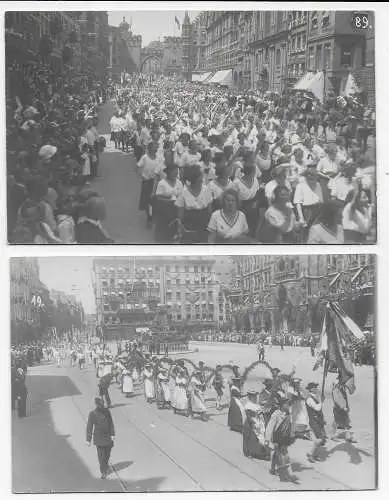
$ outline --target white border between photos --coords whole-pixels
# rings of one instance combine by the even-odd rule
[[[353,500],[360,500],[366,495],[382,498],[387,497],[389,490],[389,480],[385,471],[389,471],[388,449],[389,445],[389,426],[385,421],[384,415],[389,408],[387,392],[389,386],[388,365],[386,358],[389,348],[385,309],[389,306],[389,294],[386,289],[389,275],[389,225],[386,220],[389,215],[389,172],[388,161],[384,154],[385,145],[389,138],[389,7],[388,3],[368,2],[309,2],[298,5],[294,2],[237,2],[233,3],[213,2],[115,2],[108,3],[97,1],[92,4],[81,2],[0,2],[1,23],[0,30],[1,50],[0,54],[1,64],[0,95],[5,96],[4,59],[4,11],[9,10],[83,10],[87,7],[91,10],[158,10],[288,10],[299,8],[325,10],[375,11],[376,59],[377,158],[378,244],[374,246],[268,246],[237,246],[227,247],[193,246],[184,248],[176,246],[161,247],[157,246],[65,246],[54,247],[22,246],[8,247],[6,241],[5,125],[4,96],[2,100],[1,160],[0,197],[2,204],[2,216],[0,220],[0,324],[1,330],[0,357],[3,409],[0,413],[0,427],[3,433],[2,440],[0,498],[11,498],[11,417],[8,404],[10,399],[9,360],[9,272],[8,261],[9,257],[102,256],[151,255],[240,255],[261,254],[265,255],[294,254],[337,254],[372,253],[377,255],[377,277],[378,373],[378,490],[366,492],[261,492],[261,496],[270,493],[272,499],[285,499],[297,494],[307,499],[327,495],[333,498],[343,498],[352,496]],[[249,498],[253,493],[206,493],[175,493],[186,499],[211,498],[219,497],[224,499]],[[61,498],[81,499],[92,498],[95,494],[75,494],[61,494]],[[157,498],[155,493],[144,493],[142,498]],[[105,494],[104,498],[117,498],[117,494]],[[164,493],[162,498],[173,498],[173,494]],[[49,498],[49,495],[39,495],[39,498]],[[23,496],[33,498],[33,494]]]

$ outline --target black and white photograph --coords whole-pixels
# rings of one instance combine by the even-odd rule
[[[5,16],[6,142],[7,184],[7,237],[10,244],[351,244],[372,244],[376,242],[375,16],[373,11],[333,10],[204,10],[60,11],[52,1],[50,11],[6,11]]]
[[[314,255],[279,255],[148,257],[144,256],[110,257],[17,257],[10,259],[10,307],[12,426],[12,493],[153,492],[328,490],[374,490],[377,482],[376,311],[376,258],[373,254]]]

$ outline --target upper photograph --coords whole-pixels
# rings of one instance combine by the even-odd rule
[[[371,244],[376,242],[375,22],[373,12],[335,11],[162,11],[6,12],[5,21],[7,193],[7,235],[9,244]]]

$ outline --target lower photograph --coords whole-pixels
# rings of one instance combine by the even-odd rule
[[[10,297],[12,452],[12,493],[154,492],[328,490],[374,490],[377,483],[376,257],[371,254],[307,255],[187,256],[171,257],[47,257],[10,259]]]

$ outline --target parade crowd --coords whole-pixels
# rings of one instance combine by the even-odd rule
[[[283,373],[277,368],[270,367],[265,360],[265,346],[258,343],[258,363],[263,363],[269,371],[269,377],[257,379],[257,384],[263,383],[263,387],[246,390],[248,379],[255,368],[256,362],[244,370],[236,365],[208,367],[201,360],[197,366],[187,359],[171,359],[165,356],[152,356],[144,350],[141,342],[119,342],[115,355],[107,345],[91,345],[86,342],[72,342],[59,344],[39,343],[26,347],[21,346],[15,347],[12,353],[12,404],[14,409],[17,400],[19,417],[26,417],[26,406],[27,390],[25,380],[28,367],[43,360],[61,367],[67,365],[83,371],[87,366],[95,370],[99,395],[95,399],[96,409],[90,412],[86,432],[87,443],[93,441],[97,448],[102,478],[107,476],[109,459],[114,439],[114,423],[109,409],[112,405],[109,389],[115,384],[128,399],[139,391],[143,392],[146,402],[157,406],[161,410],[173,410],[175,414],[200,419],[205,422],[212,418],[210,401],[216,401],[216,412],[220,413],[224,408],[228,408],[227,425],[231,430],[242,434],[242,452],[244,456],[270,462],[270,474],[279,476],[281,481],[290,481],[298,483],[298,478],[292,474],[289,447],[299,439],[310,440],[312,445],[306,459],[312,463],[325,459],[324,447],[328,439],[355,442],[351,426],[348,385],[343,382],[340,374],[332,387],[333,421],[331,426],[326,425],[323,412],[324,395],[318,383],[310,382],[303,386],[294,366],[291,373]]]
[[[146,221],[157,243],[366,243],[375,239],[375,149],[371,137],[375,135],[375,116],[373,111],[352,98],[329,96],[324,104],[308,94],[291,92],[288,96],[249,90],[241,93],[224,88],[211,87],[167,77],[133,77],[124,88],[85,87],[70,79],[58,88],[48,82],[45,67],[36,72],[25,95],[7,100],[8,239],[11,243],[84,244],[114,243],[103,226],[106,215],[105,201],[89,184],[98,174],[99,158],[107,142],[98,132],[98,106],[109,99],[115,104],[116,110],[110,121],[112,147],[135,155],[137,172],[141,179],[139,209],[146,213]]]
[[[99,156],[104,147],[104,139],[98,133],[96,128],[98,121],[97,110],[99,105],[105,102],[109,90],[98,84],[88,87],[83,80],[72,75],[55,80],[49,67],[42,65],[30,68],[20,95],[8,96],[6,104],[7,136],[7,203],[8,241],[17,244],[47,244],[76,243],[88,238],[91,224],[99,232],[97,220],[88,224],[90,212],[99,206],[100,214],[104,208],[104,202],[97,192],[91,190],[88,183],[98,175]]]
[[[117,90],[117,110],[111,120],[111,140],[115,148],[133,152],[137,161],[137,171],[142,180],[139,204],[139,209],[146,212],[148,226],[154,229],[154,240],[161,243],[181,242],[188,243],[363,243],[372,238],[375,195],[375,157],[368,140],[374,132],[374,113],[354,99],[334,96],[322,104],[312,96],[299,92],[284,96],[269,92],[247,91],[241,95],[226,88],[218,88],[161,77],[146,80],[134,77],[126,88]]]

